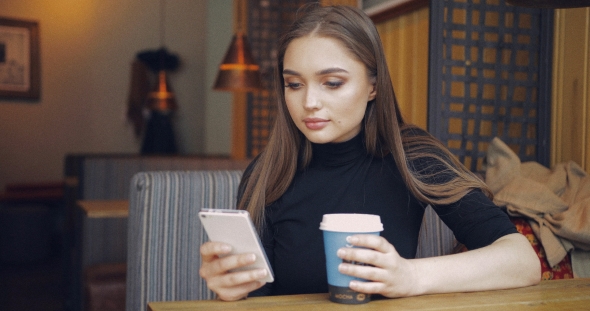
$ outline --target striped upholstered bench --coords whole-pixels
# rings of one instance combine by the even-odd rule
[[[88,285],[93,289],[94,284],[86,284],[84,275],[88,273],[93,276],[92,271],[85,271],[89,269],[104,271],[106,267],[102,265],[125,263],[127,258],[127,218],[94,218],[82,224],[76,208],[78,200],[125,200],[129,198],[130,188],[132,178],[135,174],[145,171],[196,170],[244,170],[249,163],[250,159],[238,160],[225,156],[203,156],[197,155],[175,156],[143,156],[131,154],[68,154],[65,159],[65,176],[66,184],[64,192],[66,199],[66,249],[73,253],[67,257],[72,259],[65,272],[68,280],[71,294],[69,298],[74,306],[81,306],[88,303],[90,296],[85,297],[85,292],[101,293],[97,290],[85,290]],[[92,303],[96,305],[98,299],[94,296]],[[115,286],[110,284],[104,288]]]
[[[145,310],[148,302],[157,301],[213,299],[214,295],[199,276],[198,271],[201,265],[199,247],[206,239],[206,235],[200,224],[198,213],[201,208],[235,208],[237,193],[242,170],[226,171],[177,171],[143,172],[134,176],[131,187],[128,223],[128,244],[126,310]]]

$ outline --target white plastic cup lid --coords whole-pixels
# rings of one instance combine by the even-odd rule
[[[349,232],[353,233],[372,232],[380,232],[384,230],[379,215],[348,213],[350,214],[325,214],[320,225],[320,230],[339,232]]]

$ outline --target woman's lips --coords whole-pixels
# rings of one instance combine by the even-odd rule
[[[307,128],[311,130],[318,130],[322,129],[328,125],[329,121],[329,120],[322,119],[318,118],[307,118],[303,120],[306,125]]]

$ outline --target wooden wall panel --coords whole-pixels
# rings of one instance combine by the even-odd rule
[[[416,124],[426,130],[427,124],[428,70],[429,10],[427,6],[376,25],[382,40],[395,93],[403,115],[407,122]]]
[[[359,3],[359,1],[357,0],[321,0],[320,2],[322,6],[342,5],[345,5],[358,7]]]
[[[572,160],[580,165],[588,172],[590,171],[590,8],[555,10],[555,24],[553,70],[551,146],[551,165]]]

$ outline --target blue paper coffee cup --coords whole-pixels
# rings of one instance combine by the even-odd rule
[[[336,255],[339,248],[347,247],[354,247],[346,242],[346,237],[357,234],[372,234],[379,235],[383,228],[379,215],[361,214],[325,214],[319,227],[323,232],[329,293],[330,300],[336,302],[350,304],[358,304],[370,301],[370,295],[353,291],[349,287],[350,280],[364,280],[340,273],[337,267],[344,261]]]

